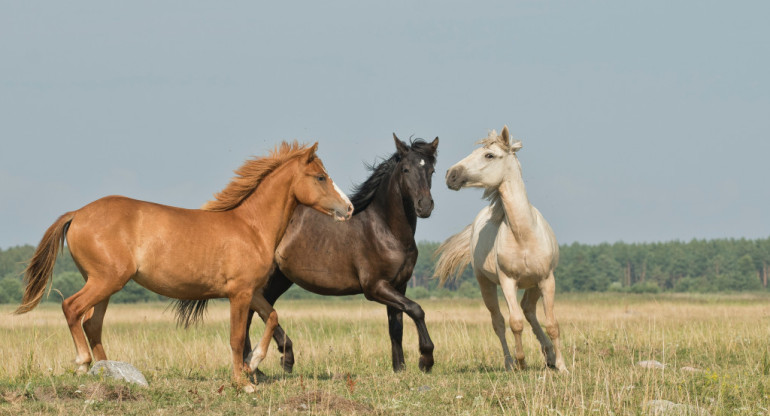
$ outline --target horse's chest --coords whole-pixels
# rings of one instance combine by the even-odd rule
[[[496,248],[496,260],[497,266],[502,273],[516,280],[520,288],[525,288],[535,286],[550,273],[552,256],[537,249],[520,247],[512,247],[508,245],[498,244]]]
[[[408,282],[412,275],[417,256],[417,251],[415,249],[410,251],[404,251],[397,253],[393,253],[386,262],[383,263],[383,274],[390,277],[391,282],[393,287],[398,287]]]

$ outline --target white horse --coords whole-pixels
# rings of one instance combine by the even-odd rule
[[[470,262],[479,284],[484,302],[490,312],[494,330],[501,342],[507,369],[512,369],[514,363],[507,346],[505,322],[500,310],[497,295],[497,285],[501,285],[509,310],[509,323],[515,338],[515,353],[518,369],[526,368],[521,336],[525,316],[540,343],[548,367],[567,373],[559,342],[559,327],[553,312],[555,288],[554,270],[558,262],[558,244],[551,228],[537,209],[529,203],[516,152],[522,148],[521,142],[512,140],[506,125],[499,136],[494,130],[478,143],[483,145],[449,169],[446,176],[447,185],[452,191],[467,187],[485,188],[484,196],[491,204],[481,210],[474,221],[462,231],[446,240],[435,253],[438,257],[435,274],[443,283],[452,274],[458,275]],[[544,302],[547,338],[537,320],[536,306],[541,294]],[[520,307],[517,301],[517,289],[526,289]]]

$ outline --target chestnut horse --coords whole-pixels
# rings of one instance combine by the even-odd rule
[[[183,209],[115,196],[106,197],[63,215],[48,229],[25,271],[26,287],[22,304],[15,313],[20,314],[30,311],[39,303],[50,279],[58,251],[66,239],[72,256],[86,282],[81,290],[63,301],[62,306],[77,352],[76,363],[80,373],[87,371],[91,358],[89,343],[96,361],[107,360],[101,340],[103,318],[111,295],[117,292],[131,279],[148,289],[165,296],[178,299],[228,298],[230,302],[230,343],[232,350],[233,378],[237,385],[254,390],[242,373],[249,370],[254,371],[266,352],[272,332],[277,323],[277,314],[261,294],[273,267],[275,250],[297,205],[306,205],[339,221],[350,219],[353,208],[351,202],[333,183],[316,153],[317,143],[310,147],[284,143],[267,157],[250,159],[236,172],[237,176],[201,210]],[[263,339],[246,368],[243,361],[244,332],[250,307],[269,317]]]
[[[424,311],[417,303],[405,297],[406,285],[411,276],[418,254],[414,237],[418,217],[429,218],[434,206],[430,190],[439,138],[430,143],[418,139],[408,145],[393,135],[397,152],[372,169],[372,175],[358,187],[351,198],[356,211],[350,221],[335,227],[328,219],[309,209],[299,207],[295,212],[285,234],[276,251],[276,260],[278,265],[263,292],[266,299],[272,304],[294,283],[311,292],[329,296],[337,296],[364,293],[367,299],[386,305],[392,349],[392,362],[394,371],[403,370],[405,366],[402,342],[404,312],[414,320],[418,334],[420,357],[419,368],[427,373],[433,366],[433,346],[424,319]],[[275,330],[274,337],[283,356],[282,361],[285,370],[290,372],[294,363],[292,343],[279,325]],[[194,312],[193,302],[184,302],[176,308],[184,324],[201,317]],[[257,310],[264,321],[269,316]],[[246,349],[251,348],[246,335]],[[317,236],[311,239],[307,235]]]
[[[516,365],[522,369],[526,367],[522,342],[523,321],[526,317],[541,346],[548,367],[568,372],[561,353],[559,338],[560,332],[554,313],[555,280],[553,272],[558,262],[558,245],[552,229],[537,209],[529,203],[516,152],[522,148],[521,141],[512,141],[506,125],[499,136],[494,130],[480,142],[481,146],[448,170],[445,181],[452,191],[467,187],[485,188],[485,197],[491,201],[464,230],[448,239],[437,249],[439,257],[434,274],[444,282],[450,274],[458,274],[470,263],[480,287],[483,300],[491,315],[493,328],[501,343],[507,370],[511,369],[514,363],[507,346],[505,322],[500,310],[497,295],[497,285],[501,286],[509,311],[509,324],[514,336]],[[542,295],[545,312],[547,338],[537,319],[536,305]],[[525,289],[520,308],[517,302],[517,289]]]

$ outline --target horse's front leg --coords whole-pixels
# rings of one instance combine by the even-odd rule
[[[405,362],[402,345],[403,331],[403,312],[391,306],[387,306],[389,332],[392,349],[392,364],[394,373],[405,369]]]
[[[415,302],[407,298],[400,292],[391,286],[388,282],[382,280],[373,284],[365,292],[365,296],[369,299],[383,304],[401,312],[404,312],[414,320],[418,332],[419,348],[421,355],[419,362],[419,368],[425,372],[429,372],[434,364],[433,354],[434,346],[431,340],[424,320],[425,314],[422,308]]]
[[[248,290],[237,291],[229,297],[230,305],[230,343],[232,351],[233,365],[233,380],[236,385],[243,387],[246,392],[253,392],[255,389],[244,375],[248,367],[244,368],[243,355],[244,340],[246,333],[246,323],[253,292]]]

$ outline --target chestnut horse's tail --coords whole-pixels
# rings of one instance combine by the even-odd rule
[[[470,246],[472,230],[472,224],[466,227],[459,233],[449,238],[443,243],[439,247],[433,255],[434,258],[439,256],[435,266],[434,276],[440,279],[440,285],[443,285],[452,274],[455,278],[461,274],[465,268],[471,261],[471,251]]]
[[[24,272],[24,277],[25,289],[21,305],[15,310],[14,314],[22,314],[28,312],[36,307],[41,300],[46,287],[51,279],[58,252],[63,248],[67,231],[74,216],[74,212],[70,212],[63,215],[53,224],[48,228]]]
[[[177,321],[177,325],[187,328],[192,324],[193,326],[203,320],[202,319],[207,307],[208,300],[187,300],[177,299],[172,304],[175,311]]]

